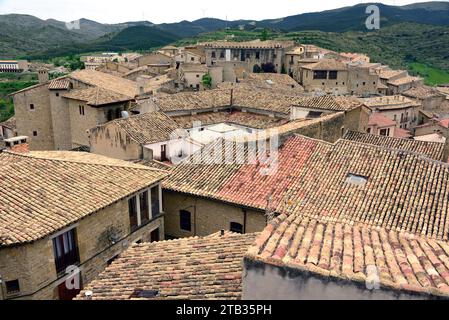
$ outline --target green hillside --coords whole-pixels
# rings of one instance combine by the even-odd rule
[[[425,25],[413,23],[401,23],[388,27],[384,27],[377,31],[368,32],[354,31],[339,33],[335,32],[305,31],[284,33],[272,31],[268,33],[268,39],[293,40],[305,44],[314,44],[332,50],[340,52],[355,52],[364,53],[370,56],[373,62],[379,62],[395,68],[404,68],[426,77],[431,84],[445,83],[449,82],[446,76],[449,71],[449,27]],[[212,41],[231,37],[235,41],[246,41],[261,38],[261,29],[253,31],[229,30],[203,34],[199,36],[178,41],[180,45],[205,41]],[[422,70],[425,66],[427,71]]]

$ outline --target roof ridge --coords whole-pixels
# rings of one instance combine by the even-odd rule
[[[416,156],[418,159],[430,162],[440,165],[449,169],[449,163],[447,163],[433,159],[421,153],[408,150],[401,149],[383,146],[375,145],[373,144],[356,141],[346,139],[342,137],[335,142],[335,146],[336,146],[340,143],[346,142],[349,143],[360,145],[363,147],[368,148],[368,147],[373,148],[389,151],[397,153],[403,153],[408,154],[414,156]],[[396,138],[399,139],[401,138]]]
[[[382,136],[370,133],[364,133],[356,131],[350,130],[348,130],[346,134],[342,137],[342,139],[347,140],[345,137],[350,134],[354,134],[370,136],[375,137],[379,139],[383,139],[400,140],[419,143],[425,144],[444,145],[444,143],[439,142],[429,141],[413,140],[405,138],[397,137]]]
[[[158,169],[140,165],[129,162],[129,165],[120,165],[116,163],[106,164],[103,163],[87,162],[81,160],[69,159],[53,158],[40,156],[36,156],[29,153],[17,153],[7,150],[2,153],[8,155],[13,156],[31,159],[35,159],[48,161],[59,162],[68,162],[81,164],[88,165],[92,165],[106,167],[118,167],[120,168],[153,171],[164,172],[164,170],[160,170]],[[79,154],[91,154],[93,153],[81,152],[76,152]],[[58,151],[61,152],[72,152],[70,151]],[[57,151],[50,151],[53,152],[59,152]],[[124,160],[120,161],[128,162]],[[117,160],[116,158],[112,160]]]
[[[139,244],[135,244],[131,247],[133,248],[144,247],[148,247],[161,244],[170,243],[177,243],[186,242],[194,240],[208,240],[216,238],[213,236],[216,236],[220,235],[220,231],[219,231],[206,236],[194,236],[182,238],[174,239],[169,239],[156,242],[148,242]],[[260,234],[260,232],[246,233],[242,234],[229,231],[225,231],[225,234],[215,239],[219,239],[225,237],[229,238],[230,237],[245,237],[256,236]]]

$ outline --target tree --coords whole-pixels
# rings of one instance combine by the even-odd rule
[[[210,74],[205,74],[202,78],[202,82],[203,86],[209,89],[212,87],[212,76],[211,78]]]
[[[266,28],[262,31],[261,36],[261,40],[263,41],[267,41],[268,39],[268,30]]]

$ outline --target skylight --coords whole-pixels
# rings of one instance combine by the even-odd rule
[[[363,176],[350,173],[349,173],[347,177],[346,182],[350,184],[359,186],[363,186],[367,183],[368,179],[368,177]]]

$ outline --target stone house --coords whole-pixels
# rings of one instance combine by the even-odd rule
[[[241,201],[250,206],[266,204],[267,225],[260,234],[242,234],[243,226],[236,223],[231,225],[232,234],[223,230],[206,235],[132,247],[79,295],[78,299],[106,300],[153,299],[232,299],[255,300],[391,300],[395,299],[414,300],[449,298],[448,268],[445,262],[449,259],[448,240],[448,209],[444,206],[448,179],[439,179],[449,174],[447,165],[435,160],[441,153],[441,145],[364,134],[353,132],[333,143],[298,135],[289,136],[282,146],[278,169],[274,175],[266,176],[261,184],[260,165],[233,166],[205,164],[187,178],[178,180],[176,185],[186,193],[203,191],[201,200],[217,196],[225,203]],[[179,224],[186,229],[194,227],[191,218],[199,216],[195,202],[180,212]],[[230,220],[222,221],[222,212],[214,210],[214,218],[221,221],[210,229],[226,225]],[[145,272],[139,272],[129,264],[130,260],[140,263]],[[169,283],[164,276],[166,269],[174,273]],[[183,175],[177,171],[175,180]],[[143,284],[144,288],[136,287],[136,283]],[[196,232],[205,232],[200,228]]]
[[[170,176],[163,183],[165,222],[166,236],[175,238],[197,236],[206,236],[220,230],[228,230],[239,233],[248,233],[259,232],[266,226],[267,218],[274,206],[280,201],[284,201],[282,194],[288,187],[288,182],[281,184],[274,183],[274,181],[284,181],[285,177],[289,175],[291,167],[290,161],[296,161],[287,140],[295,134],[306,134],[314,138],[334,141],[340,137],[344,116],[340,113],[313,120],[295,121],[280,126],[274,129],[267,129],[263,136],[267,137],[268,145],[272,143],[275,134],[279,139],[278,159],[283,159],[274,175],[265,175],[263,170],[264,165],[251,162],[232,162],[233,159],[222,159],[222,163],[217,161],[215,150],[224,150],[228,147],[236,151],[236,158],[242,157],[246,159],[245,155],[252,154],[262,156],[263,151],[254,149],[256,145],[255,141],[260,140],[260,133],[240,139],[219,139],[195,153],[187,160],[172,168]],[[214,153],[216,157],[207,156]]]
[[[366,132],[370,134],[392,137],[396,136],[395,135],[395,131],[397,123],[395,121],[391,120],[381,113],[379,112],[374,111],[370,116],[367,130]]]
[[[422,109],[429,111],[436,110],[446,101],[446,96],[437,90],[431,87],[423,86],[417,86],[403,92],[402,91],[402,95],[412,99],[416,100],[422,105]]]
[[[418,125],[419,120],[418,116],[421,105],[420,103],[402,96],[397,95],[395,96],[375,97],[371,98],[360,99],[365,105],[373,111],[379,112],[389,119],[395,122],[397,128],[409,130],[414,126]]]
[[[317,62],[300,66],[299,73],[300,73],[299,78],[301,84],[307,92],[321,92],[329,94],[339,95],[348,94],[348,68],[346,64],[333,59],[322,59]]]
[[[145,92],[145,88],[140,88],[136,82],[93,70],[84,70],[74,72],[66,76],[50,81],[43,81],[39,84],[14,93],[13,94],[18,134],[30,137],[29,141],[31,150],[70,150],[88,145],[88,135],[86,131],[99,124],[107,122],[122,116],[122,111],[126,110],[129,102],[134,100],[139,94]]]
[[[173,120],[163,113],[155,111],[125,118],[119,119],[97,126],[90,130],[89,141],[90,151],[93,153],[103,155],[108,157],[130,161],[135,160],[154,160],[165,161],[171,158],[172,155],[179,152],[173,143],[174,137],[170,136],[180,127]]]
[[[29,70],[29,66],[28,61],[24,60],[0,60],[0,73],[20,73]]]
[[[203,76],[209,73],[207,66],[202,64],[192,63],[182,63],[178,69],[177,78],[178,87],[187,90],[194,90],[198,91],[204,89],[202,82]]]
[[[256,41],[240,42],[231,42],[223,41],[205,44],[206,64],[209,68],[220,62],[229,62],[233,61],[238,62],[243,62],[247,64],[249,70],[253,71],[255,67],[259,68],[263,68],[263,65],[270,65],[273,69],[274,72],[281,73],[286,66],[285,63],[285,54],[296,45],[293,41],[266,41],[254,40]]]
[[[174,58],[168,55],[157,52],[158,53],[154,53],[142,56],[136,59],[139,68],[140,67],[148,65],[152,65],[156,64],[163,65],[169,64],[173,66],[174,64]]]
[[[0,153],[0,159],[3,165],[0,175],[0,188],[5,191],[1,193],[2,213],[0,221],[0,270],[1,282],[0,299],[71,299],[132,243],[141,242],[157,241],[164,238],[164,224],[162,216],[162,200],[160,182],[166,175],[166,171],[156,170],[143,166],[90,154],[75,152],[52,152],[33,152],[26,154]],[[11,182],[15,187],[11,188]]]

